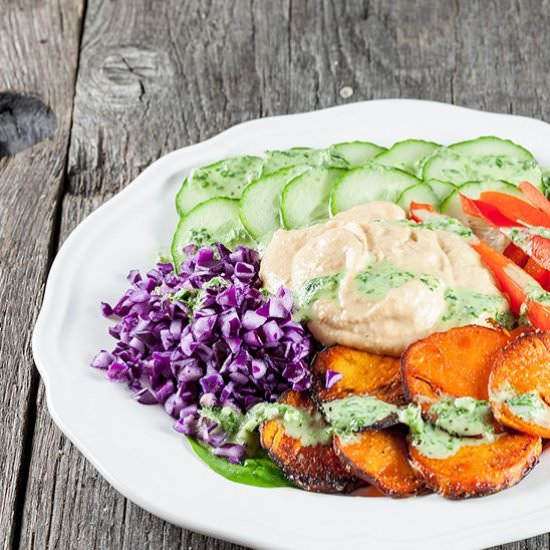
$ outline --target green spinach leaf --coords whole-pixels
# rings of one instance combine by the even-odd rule
[[[272,460],[266,455],[245,459],[243,464],[233,464],[226,459],[222,457],[215,456],[210,449],[202,445],[189,436],[188,440],[192,448],[198,457],[217,473],[225,478],[238,483],[260,487],[293,487],[292,483],[288,481],[282,472]]]

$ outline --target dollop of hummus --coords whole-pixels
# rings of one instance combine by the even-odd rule
[[[507,301],[499,291],[491,274],[482,264],[478,255],[461,237],[450,232],[430,229],[406,220],[405,212],[396,204],[385,202],[372,202],[339,214],[325,223],[302,229],[277,231],[266,249],[261,262],[260,276],[266,288],[273,293],[282,285],[291,289],[312,334],[323,345],[340,344],[377,353],[399,356],[410,344],[436,331],[465,324],[488,324],[489,319],[509,313]]]

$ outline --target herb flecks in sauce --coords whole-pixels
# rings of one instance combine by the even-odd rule
[[[309,320],[311,316],[310,306],[316,301],[322,298],[336,300],[338,299],[338,290],[342,278],[342,274],[338,273],[332,275],[322,276],[311,279],[306,282],[299,291],[294,294],[295,302],[299,315],[302,320]]]
[[[413,229],[435,231],[444,231],[449,232],[466,239],[472,238],[475,235],[471,229],[455,218],[444,216],[438,214],[430,215],[428,214],[425,220],[421,224],[411,220],[381,220],[379,223],[386,225],[400,225],[409,227]]]
[[[492,400],[505,404],[514,415],[528,422],[533,422],[545,427],[550,428],[550,408],[537,392],[533,391],[524,393],[519,392],[509,384],[501,387],[501,390],[491,396]]]
[[[513,326],[514,320],[508,309],[507,300],[502,296],[479,293],[467,288],[446,288],[444,295],[446,309],[441,319],[442,323],[447,326],[461,326],[478,322],[483,322],[492,319],[507,327]],[[383,300],[391,291],[413,281],[419,281],[427,287],[430,291],[435,292],[445,283],[440,277],[427,273],[416,273],[399,267],[389,262],[383,261],[373,263],[355,276],[356,289],[358,293],[365,296],[372,302]],[[312,316],[311,306],[320,299],[338,300],[339,287],[344,275],[340,274],[318,277],[307,281],[295,295],[299,316],[303,320],[311,320]],[[540,291],[536,300],[541,301]],[[546,293],[550,299],[550,293]]]
[[[189,241],[199,247],[206,246],[210,245],[214,240],[212,236],[206,228],[192,228],[189,237]]]
[[[430,407],[429,412],[435,419],[434,424],[449,433],[459,436],[482,436],[493,431],[492,416],[488,401],[479,400],[469,397],[456,398],[448,397],[444,397]]]
[[[454,455],[463,447],[468,446],[477,446],[493,442],[498,436],[492,431],[488,431],[480,437],[465,437],[453,435],[441,428],[426,421],[422,418],[421,409],[415,405],[410,405],[400,412],[400,421],[410,427],[410,440],[412,445],[422,454],[430,458],[444,459]]]
[[[248,449],[256,447],[255,432],[262,422],[277,419],[283,426],[287,435],[300,440],[304,446],[330,443],[332,436],[332,429],[326,423],[318,412],[312,414],[287,404],[273,403],[257,403],[245,415],[227,406],[220,409],[200,409],[200,415],[217,423],[220,429],[226,433],[226,442],[243,445]]]
[[[533,236],[539,236],[550,240],[550,228],[532,226],[530,227],[521,227],[503,228],[503,231],[512,242],[524,250],[529,250],[531,246],[531,240]]]
[[[337,433],[360,431],[359,430],[376,425],[393,415],[397,415],[399,409],[394,405],[385,402],[371,396],[361,396],[353,395],[344,398],[333,400],[323,404],[323,412],[329,423]]]
[[[512,320],[503,315],[507,312],[508,307],[506,299],[502,296],[485,294],[479,293],[467,288],[455,289],[448,288],[445,292],[445,299],[447,307],[446,311],[442,318],[442,323],[447,323],[451,326],[460,326],[475,323],[475,321],[493,319],[508,323]]]
[[[527,298],[540,303],[547,306],[550,306],[550,292],[546,291],[538,285],[532,284],[526,285],[526,294]]]
[[[272,403],[258,403],[245,415],[229,407],[214,409],[202,409],[199,414],[215,423],[226,435],[226,442],[243,444],[251,454],[259,447],[256,432],[262,422],[276,419],[282,424],[287,435],[300,440],[302,445],[307,446],[330,443],[334,433],[345,439],[353,440],[355,433],[373,427],[394,415],[396,421],[409,426],[411,443],[423,454],[432,458],[448,458],[464,446],[491,443],[497,436],[494,431],[488,404],[471,398],[456,398],[444,397],[430,408],[430,413],[437,417],[434,424],[423,419],[420,406],[413,404],[400,408],[371,396],[346,396],[324,404],[323,411],[328,423],[316,412],[311,413],[286,404]]]
[[[424,284],[432,291],[436,290],[441,283],[440,279],[430,274],[425,273],[419,274],[400,268],[389,262],[384,261],[371,264],[361,273],[357,274],[355,278],[359,292],[366,295],[374,301],[381,300],[392,290],[400,287],[411,281],[418,280]]]
[[[473,231],[458,220],[448,216],[432,215],[427,217],[420,226],[422,228],[434,231],[447,231],[466,239],[473,237]]]

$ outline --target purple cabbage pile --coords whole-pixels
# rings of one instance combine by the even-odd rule
[[[229,405],[243,414],[258,402],[276,400],[286,389],[303,390],[310,386],[309,360],[313,351],[313,342],[302,325],[292,320],[293,299],[289,290],[281,288],[275,296],[268,296],[262,291],[259,276],[259,256],[254,250],[241,246],[232,252],[219,243],[212,247],[197,248],[192,245],[186,248],[187,257],[176,274],[172,263],[159,263],[143,277],[137,270],[131,271],[128,277],[131,286],[114,306],[102,303],[102,311],[105,316],[117,318],[117,322],[108,329],[116,341],[113,351],[100,350],[91,365],[106,370],[110,381],[126,382],[139,402],[145,404],[162,404],[169,415],[176,419],[175,429],[184,434],[198,437],[213,446],[215,454],[226,456],[234,461],[243,457],[244,449],[227,442],[225,436],[214,423],[206,421],[199,414],[199,408],[214,408]]]

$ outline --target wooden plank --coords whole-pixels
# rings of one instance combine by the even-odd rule
[[[70,149],[66,193],[63,199],[61,241],[89,213],[130,181],[150,163],[171,150],[206,138],[237,122],[258,117],[262,114],[260,97],[272,83],[279,71],[256,58],[256,45],[266,43],[267,33],[275,31],[262,17],[263,12],[271,15],[283,32],[287,32],[286,5],[273,3],[250,10],[250,2],[227,3],[223,0],[200,4],[176,0],[158,4],[153,12],[148,0],[129,3],[109,3],[98,0],[88,3],[75,101],[74,120]],[[45,408],[42,386],[38,402],[38,415],[21,541],[21,548],[210,548],[237,548],[230,545],[177,528],[147,513],[129,502],[110,487],[53,424]],[[281,92],[265,99],[264,110],[274,112],[288,105],[285,82],[279,82]],[[279,54],[285,64],[288,56]],[[248,78],[242,78],[243,67]]]
[[[70,132],[74,83],[78,56],[82,3],[71,0],[48,0],[40,3],[23,2],[3,4],[0,28],[0,91],[24,92],[38,96],[52,108],[57,117],[58,128],[49,139],[10,158],[0,159],[0,305],[0,325],[1,329],[0,354],[2,365],[0,372],[0,481],[0,548],[7,548],[12,544],[17,544],[30,457],[30,442],[34,427],[38,374],[34,371],[30,350],[30,337],[52,253],[51,246],[58,222],[58,201],[62,186]]]
[[[181,3],[177,0],[156,4],[153,12],[147,0],[123,4],[89,1],[75,105],[75,117],[70,149],[67,192],[63,199],[62,238],[87,214],[122,187],[152,161],[169,150],[207,138],[234,123],[262,115],[304,111],[356,100],[384,97],[414,97],[454,102],[491,110],[544,116],[548,109],[543,56],[536,55],[550,38],[544,33],[550,9],[529,10],[530,2],[416,2],[412,11],[409,2],[295,0],[291,3],[241,0]],[[44,407],[43,391],[39,392],[37,422],[21,542],[22,548],[217,548],[227,550],[235,546],[181,530],[139,509],[109,487],[53,425]],[[505,545],[506,550],[521,548],[538,549],[548,547],[548,535],[523,544]],[[343,87],[350,87],[354,94],[346,99],[341,94]],[[518,93],[518,62],[524,91]]]

